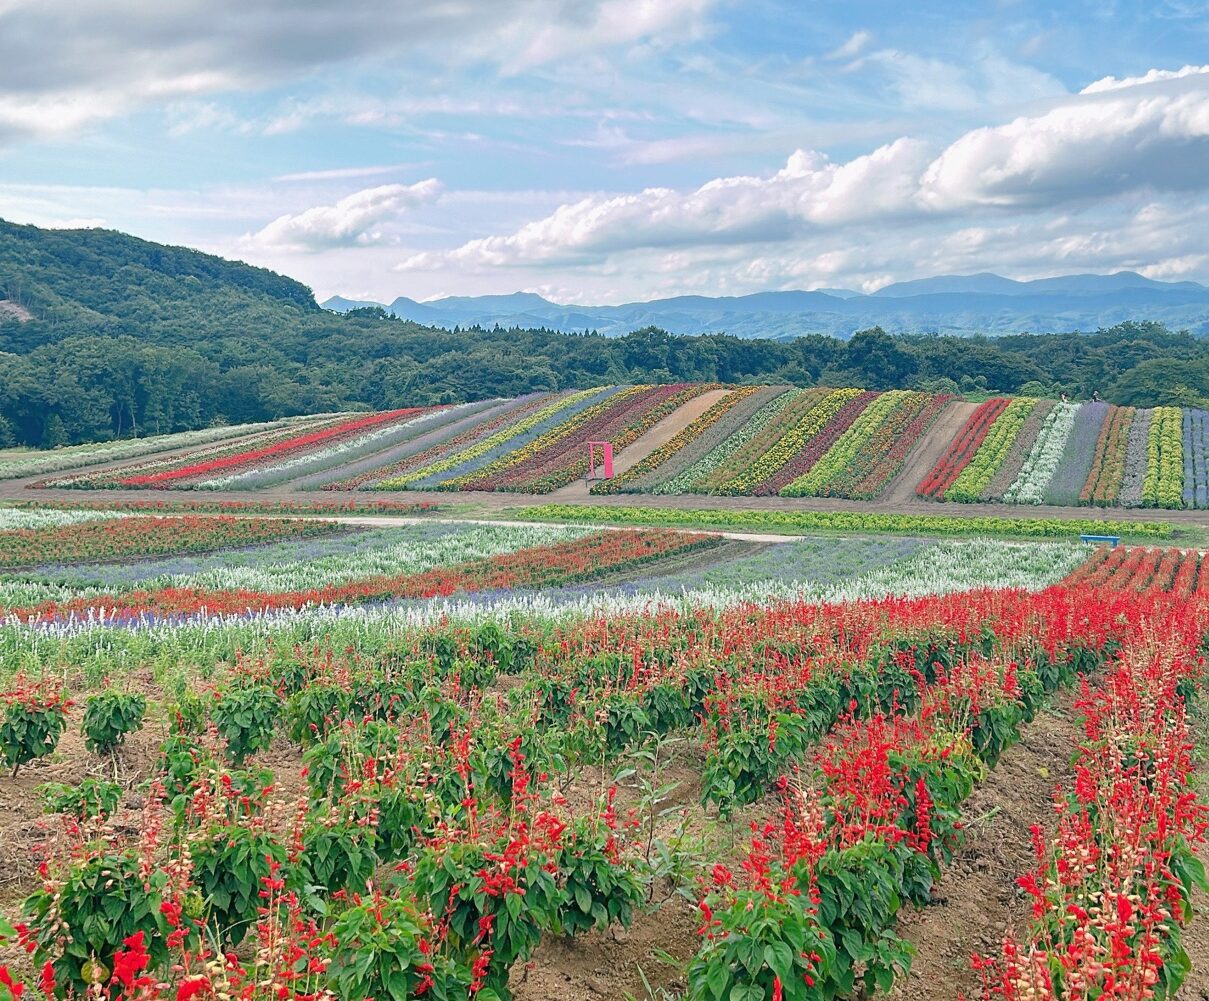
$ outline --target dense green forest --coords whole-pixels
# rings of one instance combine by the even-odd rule
[[[0,221],[0,298],[22,309],[0,308],[0,445],[45,445],[151,434],[304,413],[459,401],[613,382],[721,381],[944,389],[971,392],[1101,395],[1109,401],[1139,405],[1204,405],[1209,395],[1209,343],[1141,320],[1088,334],[1043,334],[1000,337],[892,337],[875,328],[844,340],[815,334],[787,342],[716,335],[679,337],[651,327],[619,338],[535,330],[434,330],[366,308],[343,316],[320,309],[306,286],[274,273],[182,248],[167,247],[106,230],[50,231]]]

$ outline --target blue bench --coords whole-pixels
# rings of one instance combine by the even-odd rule
[[[1085,543],[1105,543],[1110,544],[1114,549],[1119,543],[1119,537],[1115,536],[1110,536],[1082,534],[1081,541]]]

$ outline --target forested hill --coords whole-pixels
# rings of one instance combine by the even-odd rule
[[[1121,403],[1202,405],[1209,394],[1209,343],[1144,322],[1145,316],[1094,334],[1028,335],[1002,337],[891,337],[875,329],[843,341],[820,333],[781,342],[719,335],[674,336],[650,327],[622,337],[564,334],[548,330],[435,330],[370,309],[342,315],[320,309],[305,285],[262,269],[103,230],[51,231],[0,222],[0,444],[52,445],[308,413],[457,401],[606,383],[683,381],[855,385],[876,389],[916,387],[1086,397],[1094,391]]]
[[[0,297],[18,303],[36,317],[70,328],[88,327],[94,333],[140,335],[153,326],[158,341],[177,337],[181,342],[218,333],[232,320],[279,325],[285,310],[302,316],[319,312],[310,288],[290,278],[187,248],[164,246],[110,230],[48,230],[0,221]],[[24,333],[30,348],[48,337],[39,323],[24,331],[5,330],[7,344],[21,347],[19,334]]]

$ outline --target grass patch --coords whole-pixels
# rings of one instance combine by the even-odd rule
[[[508,515],[519,519],[589,523],[723,529],[786,534],[816,534],[820,532],[877,533],[947,537],[986,537],[1028,539],[1071,539],[1082,534],[1111,535],[1130,540],[1170,540],[1179,536],[1173,523],[1157,521],[913,515],[853,512],[770,511],[692,508],[624,507],[548,504],[509,510]]]

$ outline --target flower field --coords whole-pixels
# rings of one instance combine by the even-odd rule
[[[360,498],[338,499],[303,497],[288,500],[261,498],[242,500],[218,500],[186,496],[147,500],[120,497],[103,501],[86,499],[23,501],[12,501],[8,507],[0,507],[0,528],[10,527],[33,527],[34,523],[68,523],[93,517],[113,517],[133,513],[169,514],[180,513],[205,513],[239,515],[378,515],[404,517],[444,511],[440,504],[429,501],[402,501]],[[30,521],[28,525],[17,525],[22,517]]]
[[[593,487],[593,493],[644,492],[667,495],[697,493],[742,495],[823,496],[870,500],[880,495],[950,401],[950,397],[902,391],[877,394],[850,390],[780,390],[776,387],[747,387],[733,392],[622,476]]]
[[[233,441],[223,440],[212,446],[167,459],[95,473],[82,473],[67,478],[44,480],[43,486],[101,489],[122,489],[254,490],[315,473],[388,448],[417,436],[459,416],[460,407],[443,408],[409,408],[375,414],[340,417],[308,424],[301,430],[291,427]]]
[[[166,586],[132,590],[117,594],[92,595],[65,601],[51,600],[27,607],[0,607],[0,616],[19,621],[52,621],[73,617],[100,617],[110,621],[136,621],[204,615],[251,614],[318,606],[449,595],[454,593],[554,586],[590,579],[715,544],[716,537],[661,530],[636,530],[623,532],[608,532],[575,538],[568,542],[540,545],[419,572],[369,574],[290,589],[263,591],[240,587]]]
[[[327,420],[331,415],[316,416],[286,419],[274,422],[218,427],[201,430],[55,449],[47,452],[30,452],[0,463],[0,480],[44,475],[98,464],[127,460],[147,455],[244,437],[250,440],[262,434],[285,428],[298,429]]]
[[[256,493],[285,490],[292,493],[443,492],[554,493],[583,479],[588,471],[587,441],[611,443],[618,475],[589,485],[591,494],[713,495],[878,501],[893,483],[908,476],[917,496],[936,501],[1061,506],[1199,508],[1209,504],[1209,443],[1204,412],[1193,408],[1147,409],[996,396],[979,405],[956,432],[936,426],[955,403],[950,396],[903,390],[875,392],[849,388],[683,384],[609,385],[472,403],[361,414],[339,414],[63,450],[13,459],[6,476],[40,476],[33,488]],[[942,450],[936,447],[940,433],[953,434]],[[913,457],[926,450],[930,470]]]
[[[1040,400],[995,398],[981,405],[962,427],[929,474],[916,486],[917,495],[931,499],[962,502],[997,501],[1012,504],[1109,507],[1198,508],[1209,502],[1203,483],[1207,459],[1203,411],[1168,407],[1144,410],[1098,403],[1068,404]]]
[[[94,517],[59,526],[0,529],[0,569],[107,560],[120,560],[164,554],[194,553],[249,546],[290,539],[311,538],[339,530],[339,523],[315,520],[185,516],[176,517],[130,516],[114,518]],[[52,512],[59,516],[68,512]]]
[[[960,861],[990,846],[985,800],[1041,718],[1070,713],[1075,770],[1056,776],[1058,813],[1047,794],[1013,806],[1033,844],[1032,863],[1004,880],[1004,897],[1021,902],[1007,938],[998,924],[953,930],[992,943],[929,989],[932,997],[1068,997],[1071,983],[1102,997],[1114,980],[1176,992],[1191,963],[1183,933],[1206,879],[1194,856],[1209,826],[1191,747],[1209,618],[1209,563],[1198,551],[1131,546],[1091,550],[1070,542],[816,538],[764,547],[669,529],[603,531],[565,526],[422,524],[268,541],[268,533],[323,522],[262,518],[264,546],[216,554],[162,553],[124,587],[61,583],[58,598],[8,608],[0,627],[0,791],[12,808],[2,833],[31,839],[30,850],[0,856],[0,981],[13,997],[317,999],[426,998],[528,1001],[589,993],[590,970],[606,967],[615,996],[808,1001],[879,994],[912,982],[914,964],[931,961],[906,914],[941,915],[967,892]],[[71,533],[172,518],[61,510],[14,532]],[[77,548],[80,578],[119,581],[127,572]],[[829,445],[856,455],[858,435],[859,413]],[[187,515],[221,533],[236,518]],[[516,602],[522,595],[567,596],[567,605]],[[906,401],[892,396],[867,424],[883,421]],[[641,602],[680,583],[682,600]],[[51,578],[31,568],[23,578],[31,588]]]
[[[870,499],[879,496],[949,402],[949,397],[903,392],[880,394],[851,389],[792,389],[774,386],[746,386],[730,388],[711,406],[647,452],[615,478],[592,485],[593,494],[623,493],[818,496]],[[423,490],[549,493],[569,484],[587,472],[586,441],[610,441],[618,458],[649,431],[699,395],[724,388],[700,383],[665,386],[616,386],[531,398],[424,450],[346,476],[337,475],[321,485],[324,490]]]

